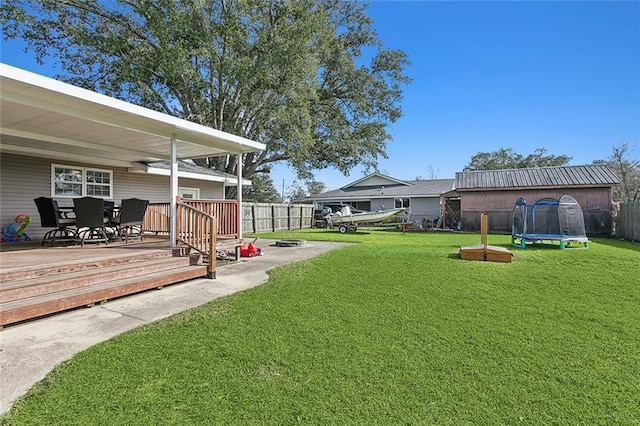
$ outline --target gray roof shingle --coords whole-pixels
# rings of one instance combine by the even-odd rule
[[[180,171],[193,173],[198,174],[230,179],[237,179],[237,176],[224,172],[208,168],[202,167],[179,159],[178,164],[178,170]],[[172,164],[168,161],[158,161],[156,162],[146,163],[148,166],[163,169],[170,170]]]
[[[349,186],[319,194],[311,198],[318,200],[336,199],[359,198],[377,198],[400,197],[434,197],[453,189],[454,179],[437,179],[433,180],[426,180],[406,181],[405,184],[366,186]]]

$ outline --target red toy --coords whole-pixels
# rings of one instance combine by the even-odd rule
[[[257,256],[265,254],[264,253],[263,249],[255,246],[254,243],[258,240],[256,239],[251,242],[252,243],[246,244],[242,244],[240,247],[240,251],[241,257],[252,257]]]

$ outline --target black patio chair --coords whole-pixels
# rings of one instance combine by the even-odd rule
[[[50,242],[52,246],[57,242],[70,242],[76,240],[76,229],[73,228],[76,223],[75,218],[71,215],[72,211],[61,209],[58,205],[57,201],[51,198],[43,197],[39,197],[34,200],[38,210],[42,227],[47,228],[56,228],[47,232],[43,237],[41,245],[44,246],[45,242]]]
[[[115,203],[114,201],[110,201],[104,200],[104,213],[105,217],[109,219],[110,221],[113,216],[115,208]]]
[[[149,202],[148,200],[134,198],[123,199],[119,210],[112,219],[111,224],[116,226],[116,230],[113,239],[118,238],[123,239],[127,243],[129,239],[138,238],[142,241],[143,239],[142,224]]]
[[[105,215],[105,207],[103,199],[91,197],[84,197],[80,198],[74,198],[77,232],[78,239],[83,247],[85,242],[94,242],[99,243],[104,241],[107,245],[109,240],[107,233],[106,226],[109,220]]]

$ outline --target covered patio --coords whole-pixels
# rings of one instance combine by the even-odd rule
[[[238,191],[238,198],[233,200],[216,199],[180,200],[177,179],[193,179],[193,173],[178,169],[179,162],[189,159],[233,154],[241,165],[242,154],[266,149],[264,144],[142,107],[4,64],[0,64],[0,153],[3,159],[2,178],[0,182],[0,224],[7,225],[17,214],[26,213],[35,217],[26,231],[37,239],[43,234],[33,200],[40,196],[50,196],[68,202],[70,197],[60,196],[48,187],[54,188],[54,161],[102,170],[109,176],[108,191],[102,198],[116,200],[125,198],[126,191],[135,191],[136,179],[148,181],[155,169],[150,165],[164,162],[170,165],[165,175],[166,183],[153,193],[143,228],[158,237],[143,244],[128,245],[126,252],[147,251],[152,257],[158,250],[171,256],[190,253],[199,259],[185,265],[194,272],[174,274],[174,283],[195,276],[215,277],[215,260],[216,247],[238,244],[242,238],[241,209],[242,191]],[[3,274],[0,286],[0,310],[4,314],[0,326],[15,320],[4,320],[5,304],[15,300],[7,293],[9,282],[21,274],[25,279],[27,266],[34,259],[59,275],[69,272],[69,267],[83,269],[83,265],[99,264],[95,258],[102,250],[117,251],[120,245],[112,244],[107,247],[71,247],[41,249],[39,244],[1,243]],[[209,176],[205,179],[217,182],[220,187],[250,183],[242,178],[242,167],[238,167],[236,176]],[[31,297],[44,292],[43,287],[30,286]],[[43,182],[43,171],[51,167],[50,182]],[[39,176],[31,167],[32,163],[40,166]],[[33,278],[42,277],[42,268],[38,268]],[[151,198],[149,194],[139,193],[140,198]],[[88,285],[80,285],[74,291],[79,292]],[[151,286],[162,286],[163,278]],[[12,245],[25,244],[18,250]],[[95,279],[87,278],[84,282],[91,283]],[[126,269],[121,279],[127,279]]]
[[[170,203],[170,237],[173,245],[176,239],[175,230],[176,198],[178,194],[178,161],[231,154],[239,157],[244,153],[266,149],[264,144],[142,107],[4,64],[0,64],[0,130],[2,138],[0,149],[4,153],[66,161],[74,161],[99,165],[135,169],[142,165],[160,161],[170,161],[170,186],[166,201]],[[237,186],[242,182],[242,167],[237,167]],[[242,193],[238,190],[238,202],[242,203]],[[28,169],[24,177],[28,179]]]

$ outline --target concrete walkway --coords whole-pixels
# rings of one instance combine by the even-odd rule
[[[204,304],[217,298],[241,291],[264,283],[268,280],[267,269],[309,258],[345,245],[341,243],[310,242],[300,247],[275,247],[275,241],[260,239],[256,244],[266,250],[264,256],[245,258],[240,262],[218,267],[216,280],[199,279],[118,299],[90,308],[83,308],[4,328],[0,333],[0,414],[6,412],[17,398],[23,394],[57,365],[90,346],[147,323],[153,322],[185,310]]]

